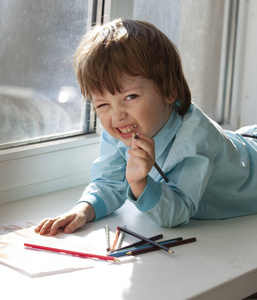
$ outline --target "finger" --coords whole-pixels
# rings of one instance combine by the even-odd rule
[[[50,232],[51,235],[55,235],[57,232],[59,228],[63,228],[69,224],[72,220],[75,217],[73,216],[65,216],[61,218],[59,218],[52,224]]]
[[[44,225],[48,219],[43,219],[34,230],[36,232],[40,232],[41,229]]]
[[[135,140],[139,141],[142,140],[140,141],[144,141],[150,144],[154,147],[154,143],[155,143],[153,138],[150,137],[141,133],[140,132],[137,136],[137,139]]]
[[[64,230],[66,234],[67,232],[68,234],[73,232],[77,229],[83,226],[86,222],[86,218],[84,218],[80,216],[75,218],[67,225],[69,226],[66,226]]]
[[[137,142],[138,140],[139,142],[139,138],[137,137],[138,138],[133,137],[132,140],[132,149],[139,149],[140,148]]]
[[[154,140],[150,138],[143,136],[144,139],[135,139],[132,144],[132,149],[141,149],[148,153],[148,154],[152,159],[154,162],[155,158],[155,147]]]
[[[46,221],[39,232],[42,236],[43,235],[49,233],[50,230],[52,225],[55,221],[55,219],[50,219],[46,220]]]
[[[148,152],[145,151],[141,149],[130,149],[129,152],[129,154],[134,156],[134,159],[140,159],[151,162],[153,165],[154,161],[154,158],[151,157]]]
[[[155,149],[154,141],[153,143],[151,140],[151,142],[143,140],[136,140],[135,143],[137,146],[137,148],[143,149],[145,151],[149,153],[154,153]]]

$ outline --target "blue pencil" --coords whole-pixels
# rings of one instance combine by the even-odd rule
[[[152,247],[147,248],[149,249],[139,249],[132,251],[127,252],[126,255],[137,255],[147,253],[153,251],[159,250],[159,248],[154,246]],[[196,240],[196,238],[194,236],[193,238],[185,239],[180,241],[176,241],[168,243],[169,246],[172,247],[173,247],[189,243],[195,242]]]
[[[118,257],[128,255],[126,254],[132,251],[143,250],[153,248],[153,247],[155,248],[157,247],[150,244],[147,245],[144,245],[135,247],[131,247],[131,248],[118,251],[112,253],[108,253],[109,256]],[[177,238],[163,241],[157,243],[163,245],[172,246],[172,243],[183,240],[182,236]]]
[[[137,247],[138,246],[148,245],[150,244],[143,241],[139,241],[129,245],[116,249],[109,251],[109,253],[114,253],[112,252],[120,251],[125,249]],[[159,240],[163,238],[163,234],[159,234],[149,238],[151,240],[155,241]]]
[[[159,244],[154,241],[150,240],[147,238],[126,228],[122,227],[119,227],[120,231],[124,231],[126,233],[135,237],[148,243],[153,245],[166,251],[169,253],[170,253],[174,252],[170,249],[161,244]]]

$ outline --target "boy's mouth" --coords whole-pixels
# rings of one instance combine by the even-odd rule
[[[134,126],[125,126],[120,128],[116,128],[123,134],[125,134],[130,133],[134,131],[135,131],[138,126],[136,125],[132,125]]]

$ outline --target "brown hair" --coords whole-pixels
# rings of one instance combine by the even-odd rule
[[[115,91],[120,91],[120,79],[122,75],[141,76],[153,80],[158,88],[159,92],[166,97],[174,97],[176,94],[176,105],[174,107],[182,116],[186,113],[191,103],[191,93],[183,73],[182,66],[178,50],[174,44],[163,33],[150,23],[142,21],[118,19],[100,26],[94,26],[83,38],[75,54],[74,60],[74,64],[78,80],[83,96],[92,99],[91,93],[95,91],[102,93],[105,88],[114,95]]]

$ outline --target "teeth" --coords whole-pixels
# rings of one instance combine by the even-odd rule
[[[137,127],[137,125],[132,125],[134,126],[128,126],[121,129],[120,127],[119,130],[123,133],[130,133],[136,129]]]

